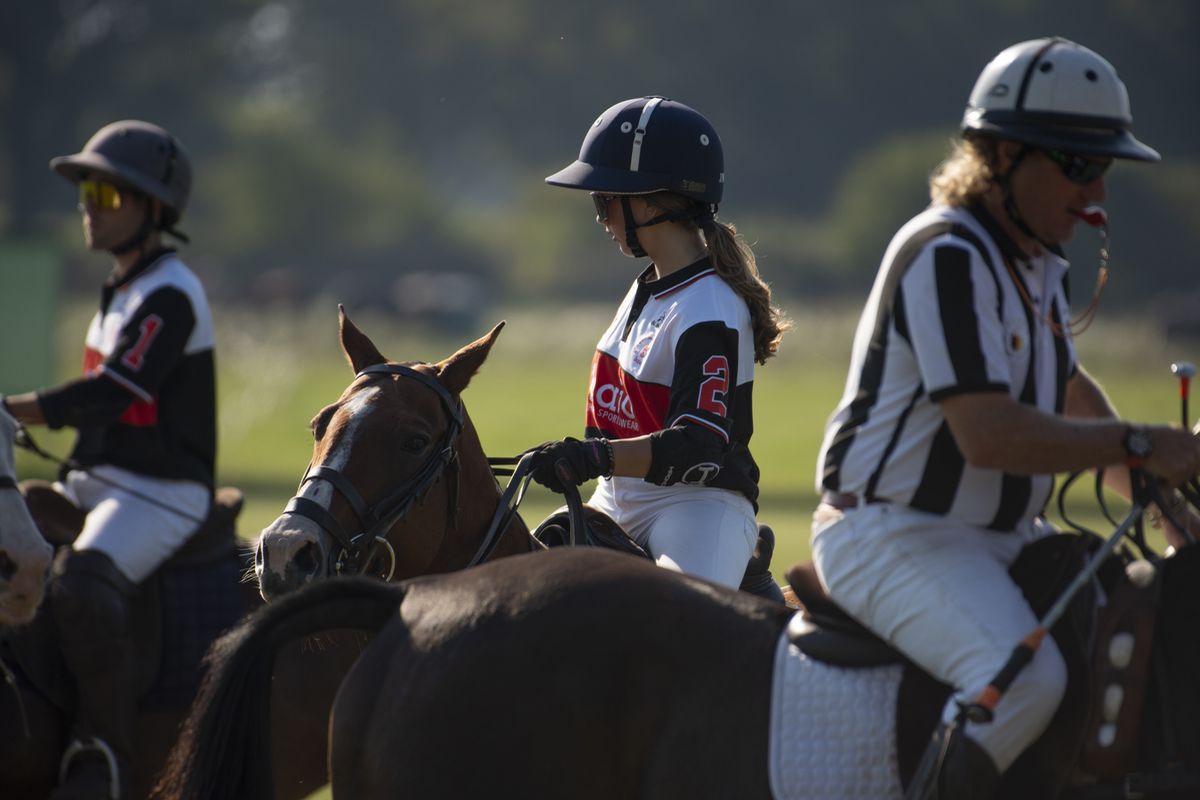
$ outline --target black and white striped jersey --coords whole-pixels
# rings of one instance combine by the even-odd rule
[[[109,464],[154,477],[195,481],[212,487],[216,445],[216,409],[213,322],[202,283],[171,250],[143,259],[121,281],[105,285],[100,307],[86,332],[83,378],[39,393],[40,406],[51,427],[72,426],[80,431],[72,458],[84,465]]]
[[[759,471],[747,447],[753,431],[752,392],[754,373],[753,331],[748,306],[706,258],[655,281],[652,266],[634,282],[598,345],[593,360],[586,410],[585,435],[619,439],[690,428],[713,438],[714,449],[724,454],[706,470],[680,476],[680,482],[729,489],[743,493],[752,503],[757,500]]]
[[[1051,475],[1019,475],[967,465],[937,404],[942,398],[973,392],[1008,392],[1014,399],[1047,412],[1062,413],[1067,382],[1078,367],[1070,332],[1055,337],[1046,319],[1065,327],[1070,314],[1066,289],[1067,261],[1050,252],[1031,259],[1020,252],[982,207],[960,208],[933,206],[904,225],[890,243],[858,325],[844,395],[827,425],[818,463],[817,490],[851,493],[869,500],[885,500],[997,530],[1008,531],[1042,511],[1054,488]],[[1030,304],[1019,295],[1014,275],[1024,283]]]

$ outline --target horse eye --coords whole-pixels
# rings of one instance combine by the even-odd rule
[[[332,417],[336,410],[336,404],[323,409],[311,420],[310,425],[314,438],[319,441],[324,435],[327,427]]]
[[[410,437],[405,440],[402,445],[403,449],[411,453],[418,454],[426,448],[430,440],[426,435],[417,434]]]

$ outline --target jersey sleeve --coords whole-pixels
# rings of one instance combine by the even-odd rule
[[[897,306],[897,329],[910,343],[925,389],[934,401],[953,395],[972,392],[999,392],[1007,390],[1011,382],[1010,365],[1006,354],[1005,335],[999,307],[999,277],[974,248],[965,242],[943,239],[929,245],[913,263],[901,282]]]
[[[170,372],[180,362],[196,322],[195,313],[187,296],[176,288],[158,289],[147,297],[121,332],[116,347],[100,366],[99,373],[120,385],[142,401],[150,401]]]
[[[670,390],[666,427],[652,435],[652,464],[646,480],[665,485],[682,480],[691,483],[706,483],[717,475],[731,444],[731,432],[735,413],[736,383],[738,372],[738,331],[721,322],[705,322],[693,326],[684,332],[677,343],[674,374]]]
[[[80,427],[111,424],[129,407],[133,399],[126,389],[100,375],[73,380],[52,389],[38,391],[39,404],[48,427],[55,429],[65,426]]]
[[[106,425],[116,422],[135,399],[150,403],[171,370],[181,359],[195,324],[195,314],[186,295],[174,288],[163,288],[149,295],[123,330],[112,354],[104,360],[94,374],[38,393],[41,409],[49,427]]]

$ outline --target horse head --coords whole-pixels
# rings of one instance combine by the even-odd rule
[[[18,625],[30,622],[43,598],[46,572],[52,556],[52,549],[43,538],[29,512],[16,484],[12,446],[17,429],[17,423],[0,404],[0,625]]]
[[[439,363],[389,362],[339,307],[341,346],[355,376],[336,402],[325,407],[313,418],[314,451],[297,493],[282,514],[261,533],[256,552],[256,571],[263,597],[268,600],[313,581],[343,573],[361,573],[396,579],[466,567],[499,500],[499,491],[476,433],[459,395],[484,362],[504,323]]]

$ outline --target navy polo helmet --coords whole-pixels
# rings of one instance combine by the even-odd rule
[[[688,106],[661,96],[650,96],[619,102],[603,112],[586,134],[576,161],[545,179],[548,184],[610,194],[648,194],[661,191],[675,192],[701,203],[716,206],[722,198],[724,179],[724,162],[721,142],[711,123],[701,114]]]

